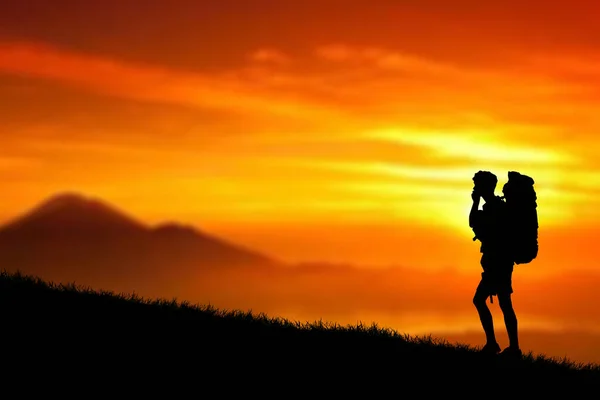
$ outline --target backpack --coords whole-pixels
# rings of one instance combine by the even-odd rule
[[[517,264],[527,264],[537,257],[538,251],[538,237],[537,196],[533,186],[535,182],[532,178],[515,171],[508,171],[508,181],[503,187],[502,191],[504,195],[503,198],[507,206],[508,215],[510,227],[510,236],[511,250],[513,254],[513,261]]]

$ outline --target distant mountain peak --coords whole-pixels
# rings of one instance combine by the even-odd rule
[[[115,230],[132,229],[137,230],[146,229],[144,225],[112,206],[98,199],[75,192],[62,192],[46,199],[25,214],[20,216],[6,227],[6,229],[78,229],[90,229]]]
[[[64,192],[57,194],[50,197],[35,208],[35,212],[40,213],[57,211],[55,210],[66,208],[81,208],[85,207],[89,208],[94,207],[98,208],[107,206],[103,204],[97,199],[75,192]]]
[[[81,265],[88,265],[94,270],[106,268],[111,269],[137,271],[145,266],[151,270],[155,267],[165,271],[175,267],[184,269],[190,267],[248,265],[273,265],[277,261],[268,256],[203,232],[190,225],[173,222],[167,222],[151,227],[137,221],[115,207],[101,200],[75,192],[63,192],[52,196],[0,228],[0,266],[13,264],[24,265],[26,258],[30,267],[37,270],[45,270],[45,265],[52,262],[60,269],[60,265],[71,265],[78,272]]]

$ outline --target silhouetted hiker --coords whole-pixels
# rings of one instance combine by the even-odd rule
[[[482,253],[481,264],[483,270],[481,280],[474,295],[473,302],[478,312],[486,337],[486,342],[481,351],[486,353],[520,357],[522,353],[519,347],[517,318],[512,303],[512,275],[514,264],[510,243],[511,236],[507,204],[502,199],[494,193],[498,179],[494,174],[488,171],[479,171],[473,176],[474,186],[472,194],[473,203],[469,217],[469,223],[481,243],[480,252]],[[500,307],[504,316],[504,320],[509,339],[509,346],[500,353],[500,347],[496,340],[494,329],[492,314],[486,303],[487,297],[493,303],[493,295],[497,295]],[[485,200],[482,210],[478,210],[481,197]]]

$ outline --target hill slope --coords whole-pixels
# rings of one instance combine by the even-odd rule
[[[220,391],[235,391],[259,395],[296,393],[300,390],[321,391],[325,388],[334,389],[338,395],[346,391],[357,394],[356,390],[390,390],[397,394],[417,392],[423,395],[438,393],[482,396],[483,384],[493,384],[492,392],[524,393],[528,388],[538,395],[543,392],[586,390],[588,383],[596,384],[600,378],[600,368],[592,365],[576,365],[528,355],[521,361],[503,361],[498,358],[486,358],[467,346],[455,346],[428,338],[413,338],[389,330],[365,326],[343,327],[320,323],[304,324],[247,313],[225,311],[162,300],[148,300],[50,284],[38,279],[3,272],[0,276],[0,303],[2,307],[2,338],[4,342],[3,361],[11,365],[26,364],[30,375],[55,373],[75,379],[102,379],[102,388],[115,386],[117,377],[127,377],[127,383],[136,385],[140,382],[133,376],[141,376],[144,382],[138,390],[152,390],[157,385],[173,385],[174,390],[183,386],[204,392],[214,385]],[[90,371],[110,371],[110,378]]]

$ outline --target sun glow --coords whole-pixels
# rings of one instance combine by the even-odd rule
[[[372,132],[368,135],[373,138],[417,146],[426,148],[442,157],[460,157],[474,162],[507,162],[535,164],[571,163],[575,160],[570,155],[547,149],[540,146],[518,146],[501,144],[502,136],[495,132],[473,131],[466,130],[459,132],[439,132],[427,130],[391,129]]]

